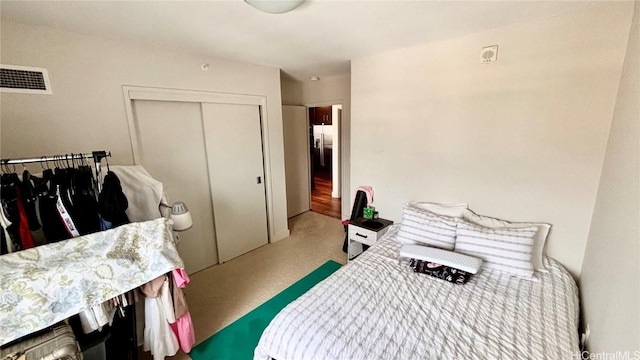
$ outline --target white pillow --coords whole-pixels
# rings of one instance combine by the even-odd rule
[[[440,215],[461,218],[468,209],[468,203],[448,204],[443,204],[428,202],[410,202],[406,205],[429,211],[435,214]]]
[[[535,223],[519,222],[517,223],[481,215],[479,215],[470,210],[466,210],[463,214],[462,218],[467,221],[484,227],[493,228],[519,228],[533,226],[538,227],[538,230],[534,237],[534,242],[532,260],[535,271],[548,272],[544,262],[545,248],[546,241],[551,227],[551,225],[546,223]]]
[[[398,255],[402,258],[410,258],[432,262],[467,272],[472,274],[476,274],[482,263],[482,259],[455,252],[436,248],[418,245],[407,244],[402,246]]]
[[[482,259],[484,267],[515,275],[528,279],[533,278],[534,270],[532,262],[533,238],[538,230],[538,226],[533,226],[521,228],[489,228],[465,222],[460,220],[457,225],[457,236],[455,246],[455,251]]]
[[[413,244],[420,243],[435,247],[449,250],[453,250],[455,245],[456,227],[456,220],[450,217],[442,216],[405,204],[402,219],[397,236],[397,240],[406,244]]]

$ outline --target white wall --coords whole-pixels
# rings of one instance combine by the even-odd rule
[[[589,324],[591,334],[586,346],[593,353],[612,353],[616,351],[640,351],[640,135],[640,4],[636,2],[635,13],[614,115],[590,233],[586,248],[580,281],[583,324]]]
[[[286,76],[282,76],[282,98],[283,104],[290,105],[321,106],[340,104],[342,105],[342,115],[340,147],[342,166],[341,172],[342,176],[341,196],[342,200],[342,219],[349,218],[351,211],[351,201],[349,197],[351,193],[350,171],[351,161],[351,151],[350,147],[351,129],[351,78],[349,74],[338,76],[323,78],[318,81],[297,81]]]
[[[282,116],[280,86],[280,70],[276,68],[210,58],[163,49],[145,47],[138,44],[3,21],[1,27],[1,63],[43,67],[48,69],[53,91],[52,95],[1,94],[1,153],[4,158],[23,157],[104,149],[111,151],[113,156],[109,163],[127,165],[133,163],[132,149],[125,112],[122,85],[131,85],[198,90],[266,96],[270,146],[270,162],[272,174],[274,217],[276,240],[288,236],[282,131]],[[203,71],[200,66],[204,62],[211,64],[208,71]]]
[[[547,252],[566,266],[575,277],[580,271],[594,205],[626,47],[633,4],[617,2],[587,12],[503,27],[467,36],[389,52],[352,60],[351,159],[351,181],[353,185],[368,184],[374,186],[376,207],[381,217],[399,220],[403,203],[412,200],[426,200],[442,202],[469,202],[471,208],[480,213],[520,221],[544,221],[553,224]],[[481,47],[499,44],[498,62],[481,64],[479,55]]]
[[[292,78],[285,73],[281,72],[281,89],[282,105],[304,105],[303,92],[303,82]]]
[[[340,137],[342,109],[342,105],[332,105],[332,137],[333,141],[332,146],[334,150],[332,153],[332,191],[331,196],[334,198],[341,198],[341,176],[342,178],[341,170],[340,155],[341,144]]]

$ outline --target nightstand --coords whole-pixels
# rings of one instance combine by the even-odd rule
[[[393,221],[381,218],[375,219],[356,218],[348,224],[348,246],[347,259],[349,260],[363,252],[362,245],[372,246],[381,237],[386,233]]]

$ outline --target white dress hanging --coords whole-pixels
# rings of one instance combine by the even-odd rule
[[[163,301],[163,297],[171,296],[168,290],[168,283],[166,278],[159,292],[158,297],[145,297],[145,318],[144,341],[144,351],[150,351],[154,360],[162,360],[167,356],[174,356],[177,352],[179,348],[178,340],[169,325],[168,320],[162,305]]]

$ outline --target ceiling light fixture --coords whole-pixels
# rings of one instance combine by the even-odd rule
[[[311,76],[310,79],[312,81],[317,81],[321,79],[317,76]]]
[[[306,0],[243,0],[248,4],[259,10],[264,12],[276,14],[283,13],[290,11],[296,8]]]

